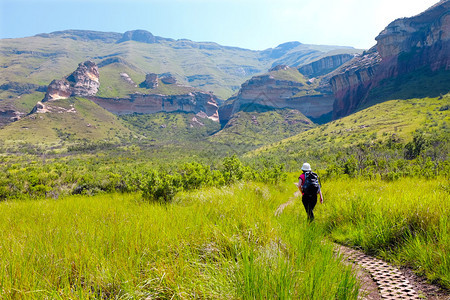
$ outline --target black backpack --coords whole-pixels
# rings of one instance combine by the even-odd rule
[[[308,171],[304,173],[305,175],[305,179],[302,186],[302,190],[304,194],[310,195],[314,195],[318,193],[319,191],[319,186],[320,188],[318,176],[315,172]]]

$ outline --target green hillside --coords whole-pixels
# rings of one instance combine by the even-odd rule
[[[299,111],[290,109],[280,109],[261,112],[247,112],[241,111],[235,114],[232,118],[222,130],[209,138],[209,142],[231,146],[249,150],[262,145],[279,141],[283,139],[304,131],[314,128],[315,124],[312,122]]]
[[[450,106],[450,93],[442,97],[404,100],[393,100],[375,105],[346,117],[328,123],[286,139],[278,143],[262,147],[248,154],[249,157],[258,156],[267,156],[276,157],[284,161],[289,161],[296,165],[308,157],[317,161],[325,160],[321,156],[331,153],[336,153],[350,147],[361,145],[369,146],[386,143],[390,141],[404,145],[412,140],[415,133],[419,131],[429,135],[438,135],[440,140],[450,140],[450,131],[449,127],[450,117],[448,110]]]
[[[271,71],[267,74],[269,74],[276,79],[281,80],[291,81],[298,82],[302,83],[306,85],[307,84],[307,80],[305,76],[300,73],[296,68],[289,68],[285,70],[282,69],[273,71]]]
[[[12,147],[27,144],[48,149],[81,142],[97,142],[104,141],[117,142],[122,139],[128,138],[131,133],[117,117],[89,100],[81,98],[70,98],[63,100],[58,100],[44,103],[51,112],[41,113],[35,113],[27,116],[16,122],[11,123],[0,130],[0,139],[6,147]]]
[[[156,113],[154,114],[135,114],[123,115],[118,118],[123,120],[132,131],[137,132],[148,140],[151,140],[162,144],[189,141],[198,141],[220,130],[220,124],[207,118],[200,117],[192,113]]]

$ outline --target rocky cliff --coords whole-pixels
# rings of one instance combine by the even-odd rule
[[[213,94],[199,91],[187,92],[184,94],[170,95],[134,93],[125,98],[109,98],[95,97],[99,87],[99,74],[97,65],[90,61],[79,64],[78,68],[72,74],[61,80],[53,80],[47,88],[47,92],[43,100],[34,107],[30,114],[38,112],[47,112],[52,111],[47,109],[45,102],[77,96],[83,97],[91,100],[110,112],[118,115],[135,113],[146,114],[161,112],[188,112],[199,113],[203,112],[208,118],[217,122],[219,121],[217,98]],[[151,73],[146,76],[145,81],[141,83],[141,87],[152,89],[158,87],[158,74]],[[172,75],[166,74],[160,80],[167,84],[176,84],[176,80]],[[121,73],[120,76],[129,80],[134,84],[126,73]]]
[[[21,119],[21,117],[26,115],[18,111],[11,109],[0,109],[0,127],[1,127],[7,124]]]
[[[449,91],[448,71],[450,71],[450,1],[446,0],[438,3],[419,15],[409,18],[398,19],[388,25],[376,38],[377,42],[376,46],[362,55],[355,58],[350,62],[339,69],[331,79],[331,82],[336,99],[333,110],[333,118],[340,118],[353,112],[367,102],[371,92],[375,89],[392,81],[401,76],[405,76],[419,70],[425,70],[432,73],[440,71],[446,73],[445,79],[437,88],[444,93]]]
[[[338,55],[327,56],[311,63],[302,66],[298,68],[299,72],[311,78],[327,74],[333,71],[337,68],[356,56],[352,54],[340,54]]]
[[[330,82],[335,98],[333,105],[333,118],[336,119],[355,111],[367,94],[373,84],[373,79],[379,67],[381,59],[375,47],[373,47],[362,55],[355,58],[340,69],[338,74],[331,77]]]
[[[237,95],[229,99],[227,104],[220,108],[219,112],[221,124],[225,125],[231,118],[235,114],[240,111],[248,112],[253,111],[262,111],[274,109],[290,108],[298,110],[308,117],[317,118],[331,112],[334,99],[330,86],[326,87],[320,87],[318,82],[308,81],[297,69],[284,66],[276,66],[267,74],[252,77],[242,85]]]
[[[144,88],[151,89],[158,87],[158,75],[154,73],[148,73],[150,74],[146,74],[145,80],[141,83],[140,84],[139,86]]]
[[[48,87],[46,94],[42,102],[43,102],[61,99],[65,99],[72,96],[80,96],[84,97],[88,96],[92,96],[96,94],[100,85],[99,80],[99,73],[97,65],[91,61],[87,61],[79,64],[77,69],[72,74],[61,80],[53,80]]]
[[[180,95],[143,94],[137,93],[130,95],[130,98],[120,99],[111,98],[89,97],[89,99],[112,113],[119,115],[135,113],[148,114],[159,112],[190,112],[197,113],[204,112],[209,119],[217,122],[219,121],[218,106],[214,95],[203,92],[191,92],[191,93]]]

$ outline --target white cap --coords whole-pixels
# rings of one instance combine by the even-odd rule
[[[301,169],[304,171],[311,171],[311,167],[310,164],[305,162],[302,167]]]

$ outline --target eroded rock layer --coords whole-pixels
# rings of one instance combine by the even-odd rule
[[[97,65],[91,61],[87,61],[79,64],[77,69],[72,74],[61,80],[53,80],[48,87],[43,102],[68,98],[72,96],[92,96],[96,94],[100,85],[99,80],[99,74]]]
[[[137,113],[148,114],[160,112],[191,112],[195,113],[204,112],[208,118],[215,121],[219,122],[218,110],[218,106],[214,95],[202,92],[193,92],[182,95],[141,94],[139,93],[134,94],[129,98],[116,99],[112,98],[89,97],[89,99],[111,112],[118,115]]]

